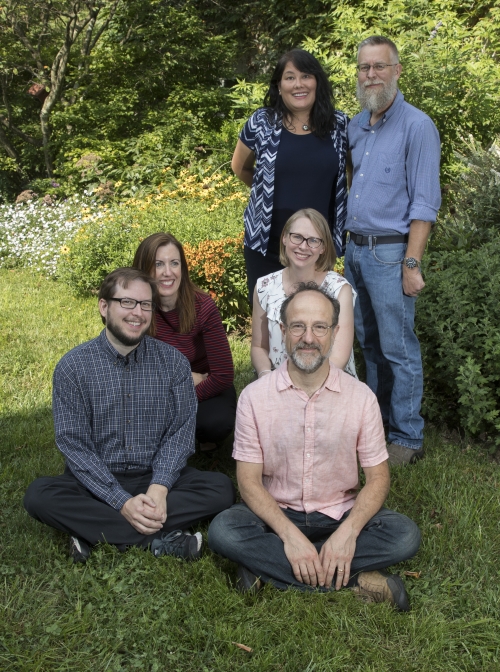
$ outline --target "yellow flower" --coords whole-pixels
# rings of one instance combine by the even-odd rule
[[[60,248],[61,255],[62,254],[68,254],[70,252],[70,248],[68,246],[64,245]]]

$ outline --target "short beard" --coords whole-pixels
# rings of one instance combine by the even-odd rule
[[[127,347],[135,346],[139,344],[145,336],[145,332],[140,333],[136,336],[129,336],[122,331],[119,325],[108,318],[106,321],[106,329],[123,345]]]
[[[298,342],[294,347],[289,356],[296,368],[305,373],[311,374],[316,372],[320,368],[324,361],[328,358],[331,351],[325,356],[321,354],[320,347],[314,344],[306,344],[302,342]],[[301,357],[300,351],[305,347],[310,348],[314,348],[318,350],[318,355],[316,359],[308,363]]]
[[[367,88],[358,81],[356,87],[356,96],[362,108],[366,109],[372,113],[376,113],[389,107],[396,95],[398,87],[397,80],[394,76],[391,80],[386,83],[384,81],[382,90],[376,92],[370,93],[368,88]]]

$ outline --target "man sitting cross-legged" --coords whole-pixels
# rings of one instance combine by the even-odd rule
[[[39,478],[30,485],[24,499],[25,508],[32,517],[70,535],[70,552],[75,562],[85,562],[93,545],[104,540],[124,550],[128,545],[150,546],[155,555],[169,554],[190,559],[199,558],[202,536],[182,532],[201,520],[210,518],[234,503],[234,489],[229,478],[219,473],[199,471],[186,465],[187,458],[194,453],[194,436],[197,404],[189,362],[173,347],[146,335],[150,327],[157,293],[155,281],[137,269],[123,268],[113,272],[103,281],[99,294],[99,309],[105,328],[98,337],[71,350],[56,365],[53,383],[53,410],[57,446],[66,459],[66,470],[61,476]]]
[[[237,413],[233,456],[237,461],[237,476],[243,502],[219,514],[209,527],[209,545],[212,550],[238,563],[238,584],[241,590],[256,589],[262,580],[282,589],[292,586],[301,590],[350,588],[369,601],[388,601],[404,612],[410,608],[402,578],[380,570],[413,556],[419,548],[420,534],[416,525],[407,517],[383,507],[390,481],[382,419],[376,398],[367,386],[330,364],[329,357],[337,330],[339,304],[313,283],[302,284],[284,303],[281,310],[282,329],[288,358],[278,369],[249,385],[240,396]],[[366,478],[366,484],[359,488],[358,459]]]

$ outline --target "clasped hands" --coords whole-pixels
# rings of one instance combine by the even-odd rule
[[[149,535],[153,534],[162,528],[167,518],[167,500],[168,489],[164,486],[157,484],[153,484],[149,486],[147,493],[142,493],[127,500],[121,509],[120,512],[135,529],[142,534]]]
[[[284,551],[291,565],[295,578],[299,581],[308,585],[330,588],[335,575],[334,587],[337,591],[343,586],[347,585],[350,575],[351,562],[355,552],[357,536],[347,527],[340,526],[324,543],[319,554],[313,544],[297,528],[284,542]]]

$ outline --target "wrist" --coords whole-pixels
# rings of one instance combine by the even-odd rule
[[[420,271],[421,264],[421,260],[416,258],[417,257],[410,256],[406,256],[403,261],[404,267],[408,269],[409,270],[413,270]]]
[[[166,497],[168,493],[168,489],[166,486],[159,484],[153,484],[155,483],[151,484],[150,485],[148,489],[148,493],[154,492],[160,495],[164,495]]]

